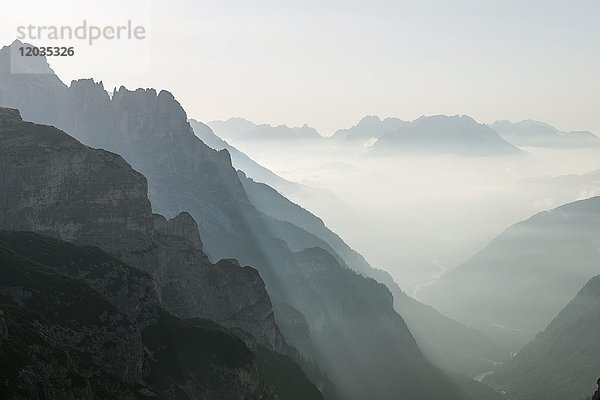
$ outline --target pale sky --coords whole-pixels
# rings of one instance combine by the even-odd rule
[[[600,135],[600,0],[509,0],[329,1],[153,0],[116,1],[32,0],[3,4],[0,19],[0,38],[3,45],[14,41],[18,25],[80,25],[83,19],[94,25],[121,25],[131,21],[146,28],[147,38],[141,42],[100,40],[90,48],[85,41],[31,41],[37,45],[73,45],[77,56],[49,60],[63,81],[88,77],[103,81],[108,89],[125,84],[128,88],[147,87],[170,90],[185,108],[189,116],[204,121],[239,116],[258,122],[294,125],[310,124],[325,134],[354,124],[365,115],[395,116],[406,119],[431,114],[469,114],[482,123],[502,119],[540,119],[565,130],[590,130]]]

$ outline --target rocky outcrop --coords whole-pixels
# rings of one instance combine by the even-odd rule
[[[4,108],[0,110],[0,124],[5,125],[13,124],[18,123],[22,121],[22,118],[19,111],[15,109],[5,108]]]
[[[154,231],[160,234],[178,236],[184,239],[194,248],[201,251],[203,247],[199,233],[197,223],[189,213],[184,212],[169,220],[162,216],[157,214],[154,215]]]
[[[202,244],[193,219],[189,214],[181,214],[170,221],[153,214],[147,195],[147,180],[134,170],[119,155],[86,147],[56,128],[24,122],[17,118],[14,110],[0,109],[0,119],[8,121],[0,126],[0,166],[1,170],[0,191],[4,194],[0,208],[0,229],[30,230],[80,244],[97,246],[152,275],[158,299],[167,310],[182,318],[209,318],[233,328],[244,329],[267,347],[287,354],[289,350],[274,320],[270,300],[258,272],[250,267],[242,268],[228,261],[215,266],[202,251]]]

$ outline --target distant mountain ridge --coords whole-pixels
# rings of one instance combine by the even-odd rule
[[[218,136],[228,141],[235,141],[258,140],[264,141],[295,140],[310,140],[321,139],[322,137],[317,130],[311,127],[306,124],[301,127],[289,127],[285,125],[281,125],[273,126],[269,124],[257,124],[239,117],[234,117],[224,121],[213,121],[206,123]]]
[[[495,130],[506,140],[515,145],[526,147],[526,146],[548,148],[577,148],[596,147],[600,146],[600,138],[592,133],[587,131],[577,131],[563,132],[546,123],[533,120],[526,120],[514,123],[505,120],[497,121],[489,126]]]
[[[467,116],[450,116],[438,115],[422,117],[409,124],[383,134],[377,140],[373,145],[373,151],[377,154],[386,154],[391,155],[404,152],[420,154],[452,154],[468,156],[517,155],[523,152],[503,139],[492,129],[485,125],[479,123]]]

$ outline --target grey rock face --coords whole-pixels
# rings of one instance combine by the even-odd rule
[[[21,116],[19,111],[15,109],[5,108],[3,108],[0,112],[0,124],[5,125],[7,125],[21,122],[22,120]]]
[[[16,334],[1,338],[0,363],[2,367],[2,396],[7,399],[134,398],[180,399],[267,398],[271,391],[263,382],[251,352],[240,339],[226,332],[192,326],[166,313],[149,299],[137,300],[146,313],[137,313],[135,323],[123,311],[131,311],[127,304],[122,310],[113,305],[121,293],[130,298],[150,279],[147,274],[124,264],[97,248],[82,247],[30,232],[15,232],[1,231],[0,236],[0,295],[5,313],[1,315],[0,326],[4,326],[7,319]],[[113,280],[115,270],[121,275]]]
[[[193,218],[188,214],[182,214],[169,221],[162,217],[153,215],[147,195],[147,180],[134,170],[119,156],[105,151],[88,148],[56,128],[19,121],[14,110],[0,109],[0,118],[9,122],[0,125],[0,167],[1,171],[0,190],[4,195],[0,210],[0,229],[30,230],[80,244],[97,246],[152,275],[160,303],[169,311],[183,318],[199,317],[212,319],[232,327],[246,330],[261,343],[274,350],[286,352],[285,342],[274,321],[270,301],[258,272],[251,268],[242,268],[228,262],[215,266],[202,251],[202,243]]]
[[[203,247],[196,222],[190,214],[186,212],[182,212],[174,218],[168,221],[164,216],[154,214],[154,228],[157,233],[162,234],[177,236],[187,240],[192,247],[198,250],[202,250]]]
[[[2,339],[8,337],[8,328],[5,321],[4,314],[2,310],[0,310],[0,346],[2,343]]]
[[[114,375],[125,382],[132,384],[141,382],[143,371],[143,351],[142,339],[138,329],[125,315],[102,299],[87,287],[80,287],[72,280],[59,276],[55,276],[40,268],[33,262],[15,253],[3,243],[0,246],[0,257],[3,263],[0,293],[3,303],[32,310],[44,316],[38,319],[37,328],[42,335],[49,337],[66,347],[85,348],[94,363],[106,370],[111,370]],[[27,292],[27,296],[20,296],[22,292]]]

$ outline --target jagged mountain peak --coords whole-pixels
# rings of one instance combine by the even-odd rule
[[[17,39],[11,44],[0,49],[0,73],[7,73],[41,75],[56,75],[48,62],[47,57],[43,56],[27,57],[21,56],[20,48],[36,47],[28,43],[25,43]]]

